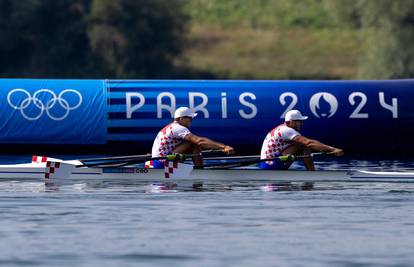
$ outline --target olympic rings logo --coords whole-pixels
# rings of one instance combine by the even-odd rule
[[[26,89],[17,88],[10,91],[7,96],[7,100],[9,105],[13,108],[20,111],[20,112],[25,119],[33,121],[39,119],[43,114],[45,112],[49,118],[56,121],[60,121],[64,119],[68,116],[70,111],[78,108],[82,103],[83,99],[81,94],[77,90],[71,89],[66,89],[60,92],[58,95],[49,89],[40,89],[35,92],[32,96]],[[78,101],[75,105],[71,106],[68,101],[63,96],[68,93],[73,93],[78,97]],[[19,94],[19,92],[24,94],[26,96],[24,100],[19,103],[13,103],[12,98],[13,94]],[[37,115],[28,115],[25,111],[32,102],[36,108],[39,109]],[[62,115],[53,115],[51,111],[52,108],[59,105],[64,111]],[[38,97],[41,93],[48,94],[52,97],[45,103]]]

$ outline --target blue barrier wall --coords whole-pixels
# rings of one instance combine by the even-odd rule
[[[181,106],[191,106],[199,115],[193,122],[192,130],[195,134],[204,135],[248,152],[257,153],[260,149],[262,141],[267,132],[280,123],[285,113],[291,109],[299,109],[311,118],[305,123],[302,133],[306,136],[361,154],[384,152],[414,154],[414,142],[407,141],[414,133],[414,109],[412,104],[414,80],[368,81],[213,81],[127,80],[42,80],[2,79],[1,84],[1,100],[3,111],[0,120],[0,143],[84,144],[113,147],[119,150],[133,150],[137,152],[148,152],[157,133],[164,125],[170,122],[175,109]]]
[[[2,110],[0,118],[0,143],[6,144],[106,144],[106,92],[103,80],[44,80],[22,79],[0,79],[0,86],[1,90],[0,99]]]

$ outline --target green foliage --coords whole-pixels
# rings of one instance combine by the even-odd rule
[[[15,76],[19,77],[26,76],[62,76],[81,75],[80,69],[88,64],[86,52],[88,51],[88,45],[86,32],[84,31],[85,25],[83,18],[88,7],[88,1],[81,0],[39,1],[41,0],[22,1],[2,0],[0,3],[0,9],[2,13],[0,17],[0,30],[2,33],[0,37],[0,57],[2,64],[0,67],[0,72],[4,76]]]
[[[269,29],[260,30],[244,27],[223,27],[200,25],[193,27],[190,36],[192,41],[183,54],[187,59],[186,63],[194,69],[211,73],[216,77],[230,79],[350,79],[356,76],[356,68],[358,57],[362,52],[358,38],[358,33],[351,29],[340,31],[336,29],[316,29],[310,30],[298,27],[277,29],[273,30]]]
[[[89,18],[88,32],[94,55],[102,61],[101,65],[103,73],[109,73],[118,77],[142,77],[151,78],[162,77],[171,72],[173,65],[173,58],[181,52],[181,44],[187,18],[181,11],[182,7],[180,1],[153,0],[149,1],[141,0],[94,0]]]
[[[414,49],[410,46],[414,41],[414,0],[208,0],[28,0],[22,1],[0,0],[0,77],[96,78],[205,78],[305,78],[356,78],[368,79],[409,78],[414,76]]]
[[[327,10],[325,1],[321,0],[298,0],[294,1],[288,0],[229,0],[225,1],[219,0],[188,0],[186,8],[191,16],[193,22],[201,24],[209,23],[224,26],[248,26],[256,28],[289,27],[289,26],[314,28],[329,27],[335,26],[336,20]]]
[[[0,0],[0,29],[1,33],[0,59],[2,63],[0,67],[0,75],[4,77],[52,77],[56,78],[69,77],[136,77],[143,77],[147,78],[158,77],[173,72],[173,58],[181,52],[181,43],[185,32],[186,18],[179,0],[109,0],[28,0],[24,1]]]
[[[362,79],[379,79],[402,78],[412,78],[414,75],[414,50],[411,45],[414,41],[414,0],[396,0],[392,1],[382,0],[346,0],[335,2],[334,8],[336,9],[338,17],[353,24],[357,22],[360,24],[365,42],[366,52],[359,65],[359,77]],[[350,12],[351,8],[345,8],[350,4],[353,10]],[[353,13],[353,17],[348,15]]]

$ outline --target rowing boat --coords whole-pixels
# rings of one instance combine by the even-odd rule
[[[211,169],[195,169],[191,164],[179,163],[175,162],[164,169],[149,169],[137,166],[112,168],[92,167],[82,167],[82,162],[78,160],[74,160],[64,161],[59,159],[47,158],[41,161],[34,161],[24,164],[14,164],[0,165],[0,179],[34,179],[49,182],[65,181],[114,180],[126,179],[131,180],[154,182],[177,181],[187,180],[204,182],[209,181],[221,181],[225,182],[240,181],[304,182],[334,181],[343,182],[414,182],[414,172],[382,172],[362,170],[351,170],[347,171],[337,170],[324,170],[311,172],[302,170],[261,170],[253,168]]]

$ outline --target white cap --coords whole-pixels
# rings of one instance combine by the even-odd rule
[[[285,115],[285,122],[289,121],[298,120],[304,120],[308,119],[308,116],[302,116],[301,112],[298,110],[289,110]]]
[[[180,107],[175,111],[174,116],[175,119],[182,117],[191,117],[193,118],[197,116],[197,113],[194,113],[190,108],[186,107]]]

